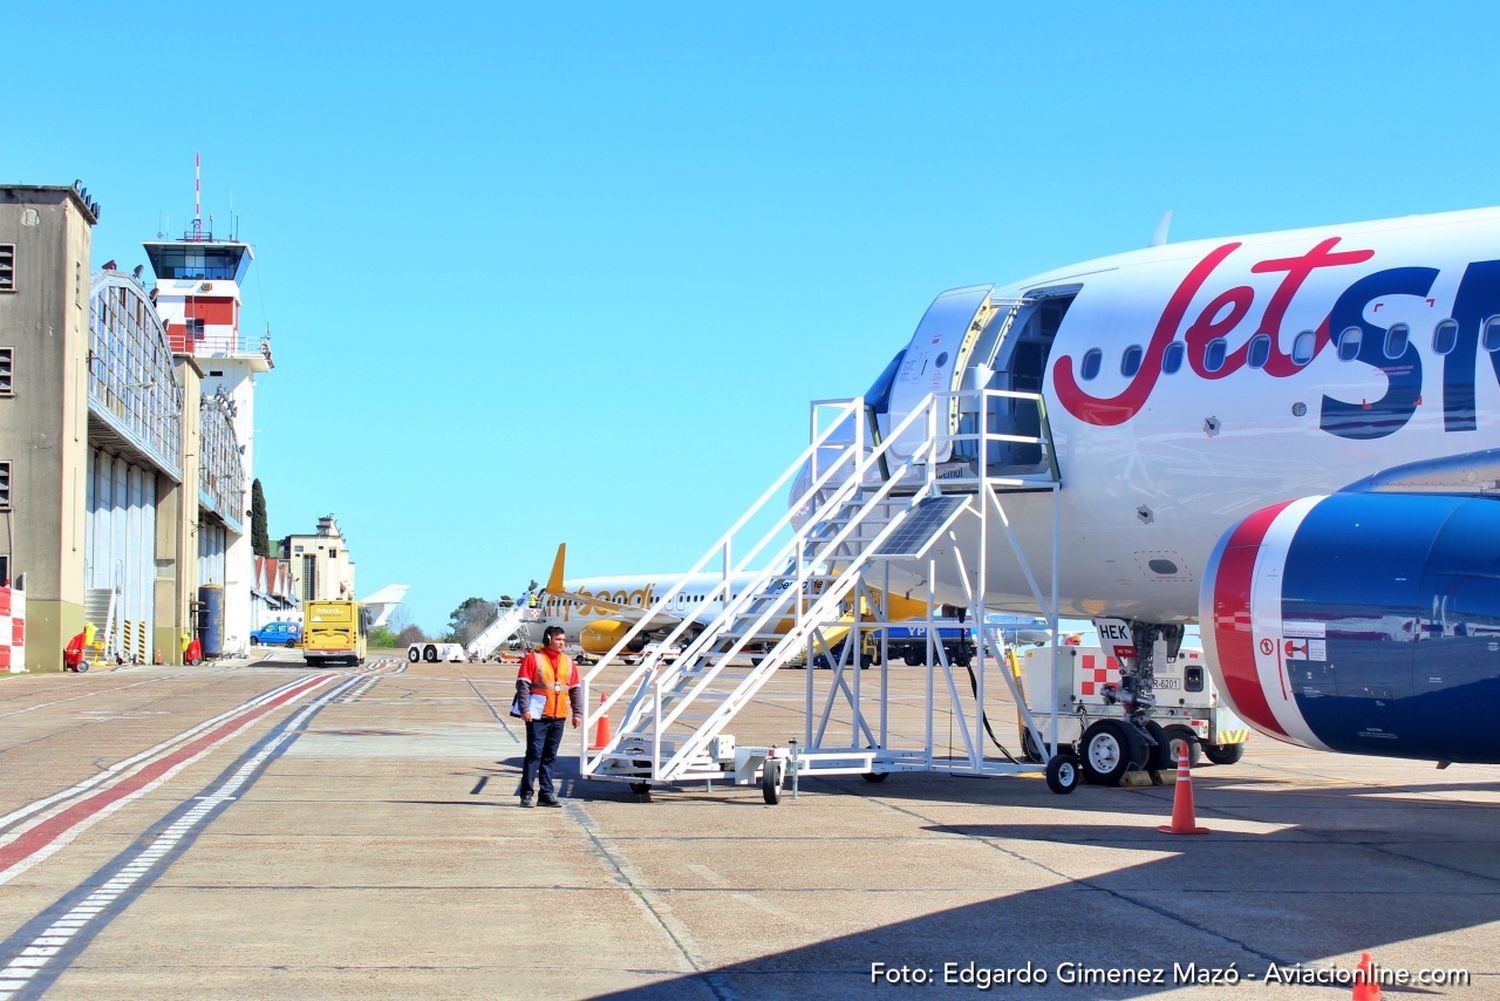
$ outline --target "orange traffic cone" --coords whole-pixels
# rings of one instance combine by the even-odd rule
[[[1352,997],[1354,1001],[1381,1001],[1382,992],[1379,983],[1373,979],[1371,969],[1371,958],[1369,952],[1364,952],[1357,966],[1355,981]]]
[[[610,722],[606,711],[600,717],[596,726],[596,733],[590,750],[601,750],[607,745],[611,737]],[[606,693],[601,690],[600,697],[601,706],[606,702]]]
[[[1171,824],[1167,826],[1158,826],[1158,831],[1175,835],[1198,835],[1211,833],[1208,828],[1196,826],[1187,742],[1183,741],[1180,749],[1177,778]]]

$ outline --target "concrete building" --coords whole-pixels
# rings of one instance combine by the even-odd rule
[[[56,669],[66,641],[91,621],[99,631],[96,654],[118,658],[178,662],[201,583],[222,583],[226,589],[225,652],[248,644],[253,564],[243,572],[243,595],[230,587],[239,582],[225,557],[248,531],[247,500],[250,469],[239,442],[248,437],[250,405],[243,403],[252,379],[205,375],[204,362],[250,373],[270,369],[269,352],[257,344],[250,359],[239,345],[205,348],[174,340],[140,274],[120,272],[112,262],[90,274],[91,230],[100,209],[77,183],[72,187],[0,185],[0,514],[6,521],[0,576],[22,576],[28,597],[27,665],[33,670]]]
[[[316,533],[311,535],[290,535],[280,542],[280,558],[289,561],[293,592],[300,601],[354,599],[356,564],[350,557],[348,548],[333,515],[329,514],[319,519]]]
[[[0,362],[5,374],[0,406],[0,480],[6,488],[0,504],[6,523],[4,577],[23,575],[28,598],[28,650],[31,663],[59,663],[64,634],[71,636],[83,627],[87,444],[89,409],[89,330],[91,233],[98,211],[77,189],[66,187],[0,187]]]

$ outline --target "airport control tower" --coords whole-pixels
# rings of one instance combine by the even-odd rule
[[[174,354],[190,356],[202,373],[203,455],[200,460],[199,583],[223,585],[223,651],[229,654],[248,647],[254,567],[249,512],[252,481],[255,377],[273,368],[269,336],[245,336],[241,328],[243,279],[254,257],[250,245],[235,239],[219,239],[201,223],[201,207],[195,207],[195,220],[181,239],[148,241],[144,245],[157,279],[155,302]]]

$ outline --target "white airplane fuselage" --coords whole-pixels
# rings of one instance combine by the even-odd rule
[[[1039,603],[1015,559],[1000,518],[992,518],[982,602],[986,609],[1045,612],[1055,536],[1060,615],[1125,618],[1151,631],[1198,620],[1210,669],[1237,713],[1267,735],[1309,747],[1446,760],[1500,762],[1490,711],[1500,693],[1500,419],[1500,208],[1158,246],[1062,269],[999,289],[972,286],[939,295],[908,344],[865,395],[870,421],[885,436],[932,391],[995,389],[1040,393],[1047,421],[1017,403],[992,429],[1021,438],[1049,430],[1058,483],[1056,532],[1052,490],[1002,493],[1005,512],[1043,595]],[[975,567],[980,521],[965,514],[923,564],[891,563],[893,582],[922,589],[930,566],[936,600],[959,605],[969,601],[960,566]],[[1008,443],[986,445],[985,470],[1043,485],[1054,481],[1043,447]],[[979,466],[978,448],[937,438],[936,465]],[[906,433],[888,444],[894,461],[917,454]]]
[[[1162,623],[1195,621],[1204,567],[1218,539],[1238,520],[1270,502],[1334,491],[1396,465],[1499,446],[1497,355],[1485,350],[1484,321],[1500,312],[1500,210],[1493,209],[1163,246],[1069,267],[997,290],[996,302],[1071,291],[1072,298],[1046,353],[1042,384],[1061,481],[1061,612],[1070,616],[1109,614]],[[1047,492],[1006,496],[1007,510],[1045,597],[1051,589],[1052,497]],[[991,608],[1032,609],[1037,604],[997,528],[984,599]],[[952,561],[939,549],[937,586],[940,599],[961,604],[965,595]],[[1342,353],[1332,339],[1359,327],[1363,343]],[[960,544],[972,548],[975,520],[958,525]],[[1174,343],[1181,356],[1175,371],[1163,372],[1163,358]],[[1090,351],[1101,353],[1092,379],[1079,370]],[[1122,362],[1132,348],[1140,350],[1139,367],[1122,375]],[[1269,336],[1252,361],[1250,341],[1258,334]],[[1292,352],[1310,346],[1311,358],[1303,364]],[[1451,335],[1436,329],[1449,319],[1459,325]],[[1003,370],[992,384],[1012,389]],[[1492,344],[1500,349],[1499,320]]]
[[[619,606],[639,611],[642,616],[681,582],[681,590],[664,611],[671,616],[644,632],[638,644],[642,646],[656,634],[668,631],[678,620],[689,619],[702,624],[713,620],[723,608],[722,591],[715,593],[723,583],[722,574],[706,573],[687,575],[679,573],[604,576],[567,580],[560,592],[542,594],[540,617],[524,626],[523,633],[528,643],[539,644],[547,627],[561,626],[569,644],[591,654],[605,654],[630,628],[635,620]],[[742,574],[733,579],[732,594],[753,578],[754,574]]]

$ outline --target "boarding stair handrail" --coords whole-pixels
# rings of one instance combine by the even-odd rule
[[[725,607],[669,665],[658,669],[659,653],[648,655],[624,684],[616,687],[614,698],[636,686],[618,733],[591,757],[584,748],[582,774],[592,774],[613,757],[623,742],[637,743],[649,737],[652,776],[668,782],[679,774],[793,651],[804,645],[814,631],[832,620],[857,581],[859,569],[920,500],[940,490],[929,457],[937,442],[934,396],[928,396],[871,451],[864,448],[863,399],[851,401],[829,428],[830,432],[851,416],[856,418],[854,439],[802,495],[795,499],[752,552],[790,525],[800,509],[818,497],[818,507],[758,577],[731,598],[728,577],[713,594],[725,594]],[[717,708],[662,761],[661,737],[766,627],[773,618],[782,619],[796,600],[791,626],[732,691],[723,694]],[[928,433],[914,453],[867,490],[866,473],[887,457],[892,444],[919,419],[929,422]],[[911,486],[905,474],[923,465],[928,482],[892,513],[889,509],[890,494],[898,485]],[[816,438],[767,494],[773,494],[828,442],[826,433]],[[859,540],[852,551],[844,551],[855,533],[877,510],[888,516],[875,536]],[[628,635],[589,675],[586,686],[629,641]],[[731,531],[699,561],[700,568],[733,538]],[[815,576],[826,584],[809,607],[807,600]],[[765,501],[765,496],[736,525],[747,523]],[[668,640],[681,636],[688,624],[682,621]],[[826,564],[822,576],[809,572],[818,563]],[[692,679],[685,690],[677,687],[684,675]],[[852,464],[847,475],[837,481],[834,476]],[[670,604],[670,593],[658,605]],[[638,750],[627,756],[639,761]],[[714,649],[727,641],[728,649]]]
[[[786,521],[779,518],[776,526],[742,556],[738,568],[731,563],[732,544],[738,533],[760,513],[801,470],[802,466],[830,444],[829,440],[845,421],[854,420],[858,446],[863,447],[862,425],[863,397],[841,402],[833,418],[822,431],[814,430],[811,442],[788,467],[680,579],[657,600],[582,678],[585,693],[595,679],[620,660],[649,624],[664,613],[669,615],[672,604],[692,576],[703,571],[716,556],[722,556],[724,579],[702,600],[711,602],[728,593],[735,573],[749,565]],[[660,652],[682,637],[693,621],[685,616],[658,647],[658,652],[642,658],[632,673],[616,685],[590,719],[607,714],[637,682],[649,677],[659,661]],[[846,449],[799,498],[799,503],[804,503],[836,476],[841,467],[856,458],[856,448]]]
[[[472,661],[482,660],[490,655],[503,643],[517,632],[528,618],[534,619],[538,610],[531,607],[531,601],[534,591],[528,590],[512,606],[500,609],[493,621],[470,641],[465,650],[466,657]]]

